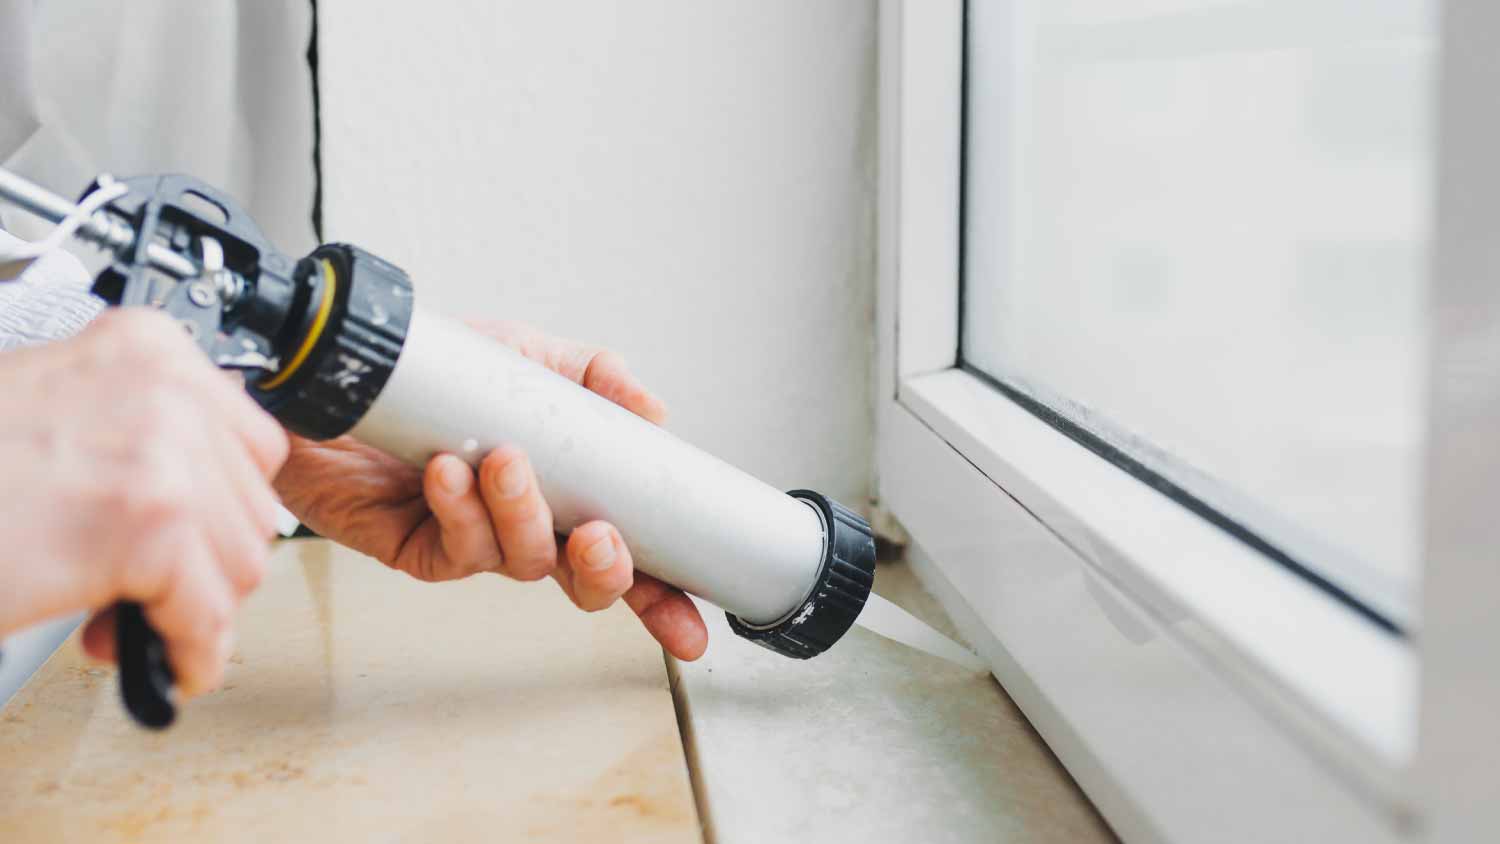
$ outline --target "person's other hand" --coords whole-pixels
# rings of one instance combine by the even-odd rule
[[[0,583],[0,635],[46,618],[86,609],[96,611],[84,632],[84,648],[97,659],[114,659],[113,605],[120,600],[137,601],[165,642],[180,692],[192,696],[218,685],[232,646],[231,624],[235,607],[262,577],[276,523],[277,501],[270,482],[287,456],[288,441],[280,426],[248,397],[240,385],[214,368],[176,322],[158,312],[134,308],[110,310],[71,340],[0,354]]]
[[[421,471],[347,437],[318,443],[293,436],[290,457],[275,483],[287,507],[312,530],[425,581],[451,580],[482,572],[497,572],[523,581],[552,576],[576,605],[586,611],[603,610],[622,597],[653,636],[674,656],[688,661],[700,657],[707,646],[707,630],[695,606],[684,593],[634,569],[630,552],[616,527],[598,520],[577,527],[564,543],[557,540],[550,511],[527,457],[515,446],[502,446],[484,457],[477,474],[456,455],[437,455]],[[633,377],[620,357],[613,352],[549,336],[527,326],[508,322],[475,324],[487,335],[646,419],[660,425],[665,416],[665,406]]]

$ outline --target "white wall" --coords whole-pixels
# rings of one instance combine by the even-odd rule
[[[861,507],[868,497],[871,456],[869,381],[873,313],[874,0],[803,2],[779,0],[410,3],[322,0],[320,28],[326,238],[354,241],[382,253],[412,273],[420,300],[454,314],[524,319],[558,333],[605,343],[621,352],[669,403],[675,432],[781,487],[812,486]]]

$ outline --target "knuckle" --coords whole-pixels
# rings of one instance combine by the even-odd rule
[[[266,424],[267,431],[262,446],[273,468],[273,472],[279,470],[290,457],[291,445],[288,435],[270,416],[262,414]]]
[[[228,630],[232,622],[233,610],[228,600],[212,598],[205,598],[197,605],[193,627],[193,636],[201,642],[216,644],[221,635]]]
[[[491,451],[481,460],[479,468],[481,480],[487,487],[498,487],[503,471],[520,462],[523,466],[526,459],[524,453],[516,446],[507,444],[499,446]]]
[[[88,333],[95,337],[102,337],[114,339],[122,339],[131,332],[135,330],[135,326],[141,321],[138,313],[135,309],[125,308],[111,308],[103,311],[89,326]]]
[[[267,571],[267,553],[257,553],[249,556],[244,562],[237,576],[237,583],[242,595],[257,590],[264,581]]]
[[[478,574],[497,570],[501,565],[498,556],[490,556],[476,556],[470,559],[462,568],[462,576],[466,577]]]
[[[257,538],[269,541],[278,536],[278,513],[274,495],[269,496],[270,501],[262,506],[252,506],[246,515],[249,520],[251,530]]]
[[[184,493],[181,485],[162,464],[162,459],[154,455],[152,450],[137,451],[134,468],[121,483],[115,485],[110,494],[111,504],[117,507],[125,518],[138,520],[142,527],[160,528],[163,523],[186,517],[191,509],[190,497]]]
[[[124,377],[131,383],[123,386],[123,393],[110,424],[136,452],[157,448],[160,443],[177,441],[176,433],[188,423],[192,415],[186,411],[185,398],[179,387],[164,379],[151,377],[142,377],[140,372],[132,372]]]
[[[161,312],[146,308],[116,308],[108,311],[96,322],[99,336],[126,353],[148,352],[172,346],[183,332],[170,317]]]
[[[603,374],[623,372],[627,367],[625,360],[619,353],[609,349],[595,349],[590,357],[585,376],[585,386],[593,387]]]
[[[208,620],[216,634],[221,634],[230,628],[233,617],[233,609],[230,603],[226,601],[216,601],[209,604]]]
[[[504,501],[494,508],[493,518],[497,526],[510,532],[542,521],[544,513],[540,497],[533,495],[524,495],[517,499]]]
[[[556,567],[556,556],[534,555],[529,557],[508,560],[508,569],[513,579],[529,582],[539,580],[551,575]]]
[[[163,596],[171,593],[181,575],[183,564],[169,539],[168,544],[162,549],[164,553],[135,554],[133,548],[125,550],[116,558],[112,586],[114,593],[133,594],[144,597],[154,595],[154,600],[160,602]],[[156,542],[162,541],[159,534]]]
[[[229,612],[228,604],[224,604],[219,601],[211,601],[204,608],[202,615],[202,629],[205,637],[212,637],[216,640],[223,631],[229,630],[229,622],[233,617],[233,613]]]
[[[474,545],[479,545],[486,541],[494,542],[499,539],[494,534],[492,514],[481,508],[462,505],[468,502],[437,501],[429,503],[438,518],[454,536]]]

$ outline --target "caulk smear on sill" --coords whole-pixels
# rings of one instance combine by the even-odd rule
[[[864,608],[855,622],[868,630],[890,639],[972,670],[988,670],[988,664],[974,653],[946,637],[898,606],[872,592],[868,597]]]

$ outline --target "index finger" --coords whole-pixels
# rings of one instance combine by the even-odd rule
[[[545,334],[528,325],[511,322],[489,322],[478,321],[470,323],[473,327],[499,342],[506,344],[530,359],[658,425],[664,424],[666,417],[666,406],[631,373],[623,358],[616,353],[596,346]]]

